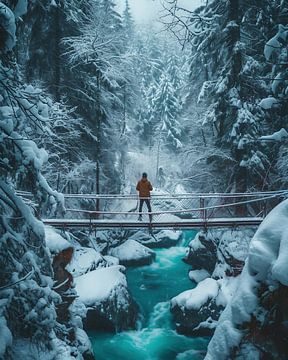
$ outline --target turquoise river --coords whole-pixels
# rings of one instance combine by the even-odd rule
[[[185,231],[182,243],[177,246],[166,249],[156,249],[156,261],[151,265],[127,269],[127,277],[129,288],[134,298],[140,306],[142,316],[142,320],[139,325],[139,329],[135,331],[128,331],[115,334],[100,332],[90,332],[89,336],[92,343],[94,353],[97,360],[192,360],[200,360],[204,357],[208,343],[208,338],[198,338],[188,337],[177,334],[174,328],[169,308],[169,300],[181,292],[194,287],[195,286],[188,277],[188,272],[190,267],[181,260],[184,257],[188,242],[195,237],[196,231]]]

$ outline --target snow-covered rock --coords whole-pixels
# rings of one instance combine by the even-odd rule
[[[192,265],[194,270],[205,270],[211,274],[215,268],[217,260],[217,250],[214,242],[209,239],[205,233],[199,232],[194,239],[190,242],[186,256],[183,260],[188,264]]]
[[[217,324],[218,319],[221,313],[234,294],[238,284],[239,277],[237,278],[232,277],[220,279],[207,278],[199,282],[195,288],[193,289],[182,292],[171,300],[171,310],[174,316],[176,323],[176,328],[178,332],[190,335],[208,335],[212,334]]]
[[[92,328],[105,328],[114,331],[125,329],[135,328],[138,314],[137,306],[131,297],[127,287],[126,277],[124,273],[126,267],[118,265],[92,271],[84,275],[78,277],[74,279],[76,291],[79,297],[79,300],[85,304],[88,309],[87,316],[84,322],[84,325],[87,329]]]
[[[198,283],[196,288],[186,291],[173,298],[171,302],[171,308],[176,324],[176,328],[179,332],[192,335],[211,335],[216,327],[219,316],[231,298],[235,293],[244,261],[248,254],[248,246],[254,230],[250,229],[234,231],[222,229],[211,231],[207,233],[203,232],[199,232],[194,239],[190,242],[188,252],[186,256],[183,260],[187,263],[192,265],[192,269],[189,273],[190,279]]]
[[[120,264],[128,266],[138,266],[147,265],[151,264],[154,260],[156,255],[154,251],[136,241],[132,239],[129,239],[119,246],[110,249],[109,254],[119,259]]]
[[[259,358],[265,357],[270,358],[287,358],[288,315],[287,310],[288,282],[288,232],[287,228],[288,214],[288,200],[285,200],[270,212],[262,223],[251,241],[249,252],[243,271],[239,279],[239,286],[220,317],[215,333],[209,345],[206,360],[230,359],[232,352],[242,358],[247,348],[256,346]]]
[[[193,289],[185,291],[172,299],[171,302],[171,311],[176,322],[176,328],[178,332],[188,335],[210,335],[215,326],[210,326],[215,324],[219,317],[222,307],[217,305],[216,300],[219,290],[219,285],[217,281],[211,278],[207,278],[201,282]],[[202,326],[206,322],[206,326]]]
[[[74,249],[72,260],[70,262],[65,268],[74,276],[72,277],[77,277],[86,273],[90,271],[96,270],[98,268],[107,266],[107,262],[104,258],[100,253],[95,251],[94,249],[90,248],[79,247],[79,248]]]
[[[46,244],[49,249],[51,253],[55,254],[59,253],[64,250],[71,247],[71,243],[70,243],[59,234],[54,228],[49,226],[45,226],[45,238]]]
[[[176,306],[180,307],[183,311],[184,309],[191,310],[199,310],[208,300],[217,296],[219,289],[218,284],[216,280],[211,278],[207,278],[198,284],[194,289],[185,291],[172,299],[171,302],[172,309]]]
[[[163,247],[166,248],[177,245],[182,238],[182,231],[164,230],[159,231],[159,232],[154,235],[152,235],[142,230],[140,230],[133,234],[129,239],[132,239],[137,241],[144,245],[149,247],[152,248],[159,248]]]

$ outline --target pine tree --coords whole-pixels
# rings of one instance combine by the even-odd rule
[[[123,23],[123,27],[124,35],[127,41],[129,42],[133,39],[135,30],[135,26],[131,12],[129,2],[130,1],[126,0],[125,5],[125,7],[122,18],[123,18],[122,23]]]
[[[177,96],[177,92],[175,87],[174,87],[169,74],[167,72],[163,72],[160,79],[159,85],[156,91],[155,96],[152,100],[152,113],[151,117],[150,122],[153,128],[154,137],[167,138],[167,145],[171,145],[177,148],[182,147],[181,140],[181,127],[179,121],[177,120],[181,109],[181,104]]]

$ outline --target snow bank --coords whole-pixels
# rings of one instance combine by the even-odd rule
[[[194,289],[185,291],[173,298],[172,297],[171,304],[172,307],[177,306],[183,310],[185,309],[192,310],[198,310],[203,305],[210,299],[214,298],[218,295],[219,287],[217,281],[211,278],[207,278],[199,283]]]
[[[119,265],[92,271],[86,274],[78,277],[74,279],[75,287],[76,291],[79,296],[79,300],[83,302],[86,306],[90,306],[98,304],[107,299],[116,292],[118,287],[127,287],[127,283],[126,278],[124,273],[125,267]]]
[[[288,264],[287,260],[288,256],[288,233],[287,229],[288,213],[288,200],[286,200],[273,209],[260,226],[251,242],[248,263],[249,273],[254,276],[257,280],[266,281],[266,282],[272,280],[277,281],[286,286],[288,286]]]
[[[53,229],[53,227],[47,226],[44,227],[45,231],[45,238],[46,244],[49,249],[52,253],[58,253],[72,246],[68,241],[63,238],[60,234]]]
[[[285,200],[270,212],[262,223],[251,241],[249,252],[243,271],[239,278],[239,285],[236,292],[219,318],[219,322],[214,335],[209,343],[206,360],[219,360],[225,358],[229,358],[231,349],[239,345],[243,334],[236,328],[240,325],[251,320],[252,313],[255,313],[259,305],[259,290],[262,284],[275,288],[280,284],[288,287],[288,233],[287,229],[288,213],[288,200]]]

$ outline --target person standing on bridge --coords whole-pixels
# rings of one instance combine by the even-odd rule
[[[151,208],[150,199],[150,193],[153,189],[153,188],[150,182],[147,178],[147,173],[143,172],[141,180],[138,181],[136,188],[137,191],[139,191],[139,197],[140,201],[139,210],[139,216],[138,220],[142,222],[142,212],[143,204],[145,201],[149,214],[149,219],[151,223],[152,221],[152,216],[151,212],[152,212]]]

